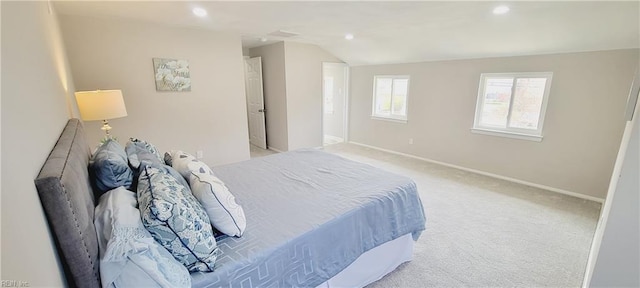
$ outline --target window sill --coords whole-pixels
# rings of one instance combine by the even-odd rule
[[[389,118],[376,116],[371,116],[371,119],[375,120],[379,120],[391,122],[400,123],[406,124],[408,120],[404,119]]]
[[[472,128],[471,131],[472,133],[488,135],[495,136],[510,138],[512,138],[522,140],[526,140],[530,141],[541,142],[543,138],[542,136],[527,134],[525,134],[510,132],[494,130],[479,128]]]

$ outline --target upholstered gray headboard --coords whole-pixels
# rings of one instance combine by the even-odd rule
[[[62,263],[64,267],[68,284],[73,287],[100,287],[99,268],[98,242],[93,221],[94,217],[95,201],[88,174],[88,164],[91,152],[86,140],[82,123],[77,119],[70,119],[42,168],[35,182],[50,228],[53,233]]]

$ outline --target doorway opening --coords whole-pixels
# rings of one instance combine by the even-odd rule
[[[322,62],[323,73],[322,84],[323,106],[322,108],[323,112],[322,130],[323,136],[323,146],[330,145],[347,141],[348,135],[348,76],[349,68],[347,64],[343,63],[334,63]]]

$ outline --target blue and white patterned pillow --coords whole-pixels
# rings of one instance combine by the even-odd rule
[[[156,168],[145,166],[141,172],[137,189],[138,200],[141,217],[144,225],[154,238],[191,272],[212,272],[219,252],[208,216],[196,199],[187,191],[185,187],[177,182],[175,178]]]
[[[180,174],[188,180],[192,193],[202,205],[208,215],[212,225],[218,230],[226,235],[239,237],[242,236],[246,228],[247,222],[243,208],[237,204],[235,198],[223,182],[223,181],[216,177],[211,168],[188,153],[181,151],[171,151],[170,157],[164,156],[172,159],[171,164]]]
[[[136,145],[145,149],[155,156],[157,158],[159,162],[164,164],[164,160],[162,155],[161,154],[155,146],[149,142],[135,138],[130,138],[130,143],[136,144]],[[138,166],[134,166],[135,169]]]
[[[143,168],[149,166],[162,170],[163,172],[171,174],[178,182],[188,188],[188,183],[184,177],[183,177],[174,169],[158,159],[158,156],[151,152],[146,145],[144,141],[133,139],[128,142],[125,148],[129,163],[136,173],[137,178]]]

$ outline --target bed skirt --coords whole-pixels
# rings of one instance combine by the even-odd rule
[[[345,287],[363,287],[380,279],[397,268],[401,264],[412,260],[412,255],[414,242],[411,233],[409,233],[374,248],[362,254],[352,263],[342,271],[330,279],[316,287],[318,288]]]

